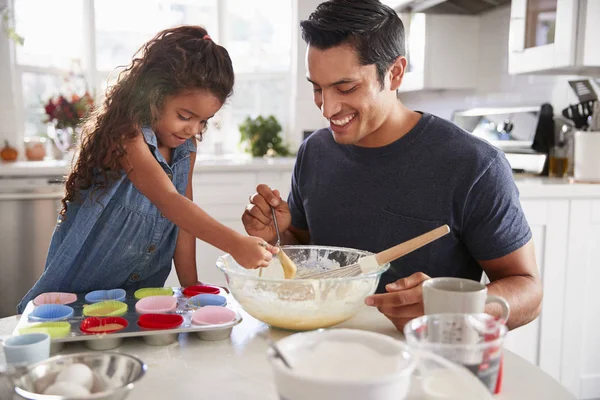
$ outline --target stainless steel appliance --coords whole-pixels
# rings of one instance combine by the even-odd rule
[[[49,243],[56,223],[58,211],[61,205],[60,201],[63,195],[62,177],[58,176],[0,176],[0,318],[16,314],[16,306],[21,299],[34,284],[43,271]]]
[[[547,155],[538,153],[532,149],[533,142],[540,113],[540,106],[525,107],[485,108],[475,108],[467,110],[455,111],[452,116],[452,121],[459,126],[480,138],[503,150],[514,172],[520,172],[538,174],[542,172]]]

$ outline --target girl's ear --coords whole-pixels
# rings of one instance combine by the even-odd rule
[[[390,68],[389,72],[390,82],[390,89],[396,91],[400,86],[402,82],[406,69],[407,63],[407,59],[403,56],[399,56],[394,63]]]

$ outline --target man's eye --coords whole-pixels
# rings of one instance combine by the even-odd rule
[[[185,117],[180,114],[178,114],[178,118],[183,121],[188,121],[192,118],[190,117],[187,118]]]
[[[320,93],[322,91],[321,88],[313,88],[313,93]]]
[[[343,94],[348,94],[353,92],[356,88],[356,87],[357,86],[353,87],[347,90],[341,90],[339,91]]]

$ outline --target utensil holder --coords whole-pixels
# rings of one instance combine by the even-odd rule
[[[576,181],[600,183],[600,131],[575,131],[574,148],[574,177]]]

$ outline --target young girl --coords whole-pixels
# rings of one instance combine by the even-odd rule
[[[184,26],[163,31],[145,45],[108,93],[103,104],[84,125],[80,154],[66,182],[66,194],[49,249],[44,273],[18,306],[18,312],[22,313],[27,303],[41,293],[54,291],[83,292],[100,289],[123,288],[130,291],[142,287],[163,286],[174,262],[180,284],[185,287],[196,283],[195,238],[199,238],[232,255],[240,265],[249,268],[265,267],[278,250],[259,238],[245,236],[217,222],[192,201],[192,180],[197,138],[201,137],[209,120],[221,107],[232,91],[234,76],[231,60],[226,50],[213,42],[202,27]]]

